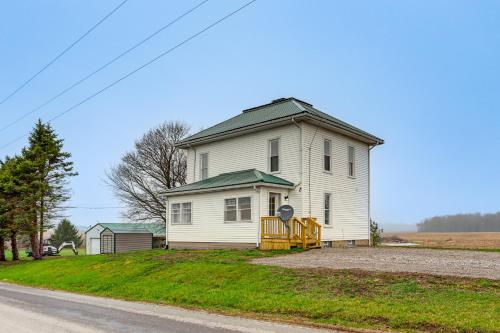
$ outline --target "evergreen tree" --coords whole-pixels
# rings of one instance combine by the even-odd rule
[[[51,237],[51,244],[56,247],[58,247],[64,242],[69,242],[73,241],[77,249],[81,245],[82,241],[79,231],[68,219],[63,219],[58,225]]]
[[[379,229],[379,227],[378,223],[371,219],[370,220],[370,230],[371,244],[372,246],[376,246],[380,244],[382,239],[382,237],[383,229]]]
[[[57,217],[63,203],[69,199],[69,192],[67,189],[68,177],[78,175],[73,170],[73,162],[69,161],[71,154],[63,151],[63,140],[58,138],[50,124],[44,124],[40,119],[30,135],[28,147],[24,148],[22,153],[30,187],[30,196],[35,212],[32,222],[32,226],[30,234],[30,240],[34,259],[41,259],[43,254],[43,235],[46,230],[51,227],[51,222]]]
[[[13,158],[6,158],[5,162],[0,162],[0,232],[4,240],[10,239],[12,251],[13,260],[19,260],[19,255],[17,241],[18,235],[22,232],[29,232],[31,226],[30,222],[33,215],[33,208],[31,204],[31,200],[29,183],[25,182],[30,178],[28,174],[23,174],[27,171],[25,161],[18,156]]]

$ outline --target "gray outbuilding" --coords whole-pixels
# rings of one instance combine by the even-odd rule
[[[88,255],[124,252],[134,250],[142,250],[162,247],[165,242],[165,225],[156,223],[99,223],[92,227],[85,233],[86,237],[86,251]]]

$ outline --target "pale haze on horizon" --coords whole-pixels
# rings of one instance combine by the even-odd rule
[[[385,144],[372,150],[371,171],[372,217],[381,224],[414,224],[435,215],[475,212],[486,213],[500,211],[500,28],[498,1],[403,1],[269,1],[259,0],[224,22],[177,49],[167,56],[53,122],[56,131],[65,141],[65,150],[71,152],[79,176],[71,180],[72,199],[67,206],[84,207],[117,207],[122,206],[105,183],[105,174],[146,130],[165,121],[179,120],[189,124],[193,133],[231,117],[247,108],[267,103],[277,98],[293,96],[311,103],[318,109],[384,139]],[[0,96],[1,100],[122,1],[30,1],[4,3],[0,15]],[[129,0],[123,7],[17,94],[0,106],[0,127],[5,126],[114,57],[201,1],[146,1]],[[47,120],[90,95],[242,5],[247,1],[211,1],[67,94],[0,133],[0,146],[30,131],[37,119]],[[79,226],[122,221],[119,208],[100,209],[68,209],[67,216]],[[23,139],[0,151],[1,157],[18,153],[27,140]]]

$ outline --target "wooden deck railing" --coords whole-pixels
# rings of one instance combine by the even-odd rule
[[[289,238],[289,234],[285,224],[281,221],[279,217],[273,216],[266,216],[261,218],[261,238],[268,238],[287,239]]]
[[[316,241],[314,245],[318,247],[321,246],[321,226],[318,222],[317,224],[317,219],[312,217],[306,217],[308,218],[303,218],[302,221],[306,224],[307,236],[306,234],[307,239]]]
[[[306,245],[307,247],[307,225],[302,221],[298,218],[294,217],[289,221],[290,229],[290,239],[302,243],[302,246]]]
[[[292,246],[299,246],[305,249],[308,247],[321,247],[321,225],[317,223],[316,218],[301,218],[293,217],[289,220],[287,226],[279,217],[271,216],[261,217],[261,249],[288,249]]]

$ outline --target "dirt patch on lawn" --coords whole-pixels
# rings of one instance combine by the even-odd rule
[[[177,252],[172,252],[161,255],[156,257],[155,259],[162,261],[166,263],[170,263],[189,262],[196,261],[205,255],[204,253],[191,251],[175,251]]]
[[[356,248],[337,248],[313,250],[290,255],[256,259],[251,262],[258,264],[275,265],[291,268],[317,268],[340,269],[355,269],[367,271],[394,272],[404,272],[428,274],[434,275],[455,276],[500,280],[500,253],[494,252],[489,252],[454,250],[413,249],[407,248],[377,248],[360,247]]]

